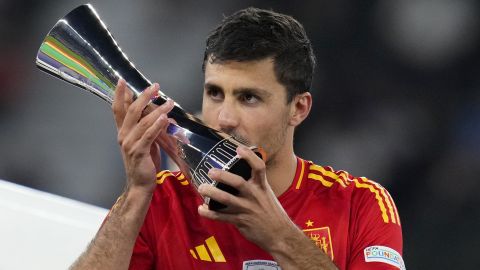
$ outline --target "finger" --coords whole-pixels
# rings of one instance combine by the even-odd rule
[[[123,106],[124,108],[125,113],[126,113],[128,109],[133,102],[134,100],[134,92],[128,88],[128,86],[127,85],[126,90],[124,96]]]
[[[166,115],[173,107],[173,101],[169,100],[167,102],[158,107],[149,114],[141,119],[135,127],[128,136],[129,136],[128,140],[131,141],[135,141],[142,137],[143,136],[145,136],[148,129],[154,125],[155,121],[157,121],[159,117],[163,114],[165,115],[165,119],[167,118]],[[152,135],[150,133],[146,135],[148,135]]]
[[[246,183],[245,179],[241,177],[230,172],[218,169],[213,168],[209,170],[208,175],[211,179],[228,185],[235,188],[236,189],[241,193],[245,193],[246,189]]]
[[[265,182],[266,176],[266,166],[264,161],[260,158],[250,149],[244,146],[239,146],[236,151],[239,156],[245,160],[246,160],[252,169],[252,180],[253,180],[258,183],[263,183],[264,180]]]
[[[156,83],[151,86],[143,91],[139,97],[128,107],[122,127],[129,131],[139,120],[145,107],[147,106],[153,96],[157,93],[159,89],[159,85]]]
[[[228,208],[242,208],[242,204],[239,197],[235,196],[216,187],[212,185],[208,184],[203,184],[199,186],[198,191],[201,195],[205,197],[209,197],[212,200],[214,200],[228,206]]]
[[[165,130],[169,123],[166,114],[161,114],[155,121],[143,134],[140,139],[139,144],[140,149],[149,149],[155,140],[156,136],[157,138],[162,131],[163,130]]]
[[[198,206],[198,212],[200,216],[210,219],[220,221],[228,222],[232,223],[233,217],[234,219],[235,214],[226,213],[210,210],[206,204],[205,204]]]
[[[114,92],[114,97],[112,105],[112,108],[117,129],[120,129],[122,125],[123,121],[124,117],[125,119],[126,110],[124,106],[124,102],[126,89],[126,84],[125,80],[121,79],[118,82]]]

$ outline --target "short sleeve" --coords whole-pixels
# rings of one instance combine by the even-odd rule
[[[166,260],[162,257],[169,255],[164,253],[159,253],[159,249],[165,246],[165,242],[162,240],[164,236],[164,231],[172,216],[172,202],[176,201],[178,189],[178,187],[189,187],[183,175],[179,172],[162,171],[157,174],[157,186],[155,190],[147,213],[134,246],[131,258],[129,270],[144,270],[163,269]]]
[[[402,257],[403,248],[402,231],[398,212],[393,200],[387,190],[375,182],[363,178],[355,180],[356,191],[352,198],[352,202],[351,221],[349,230],[350,254],[347,263],[347,270],[390,270],[402,270],[406,268]]]
[[[153,253],[147,242],[145,237],[146,231],[145,224],[144,224],[136,240],[133,250],[130,263],[129,270],[149,270],[153,269],[154,265],[154,258]]]

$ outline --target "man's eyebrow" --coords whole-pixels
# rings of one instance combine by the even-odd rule
[[[257,95],[257,96],[265,98],[269,98],[273,94],[268,91],[260,88],[254,87],[241,87],[243,88],[238,88],[233,90],[233,94],[237,96],[239,95],[246,94]],[[216,84],[212,83],[205,83],[204,85],[204,89],[208,90],[212,90],[223,91],[222,87]]]
[[[238,88],[233,90],[233,94],[236,95],[246,94],[250,94],[265,98],[267,98],[271,96],[272,94],[268,91],[260,88],[252,87],[247,87],[243,88]]]
[[[205,83],[204,85],[204,89],[210,90],[214,90],[223,91],[222,87],[219,86],[215,84],[211,83]]]

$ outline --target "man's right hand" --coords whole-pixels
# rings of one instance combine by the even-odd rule
[[[133,93],[128,89],[125,80],[119,80],[115,93],[114,101],[112,107],[118,132],[118,142],[120,145],[127,178],[127,188],[152,193],[155,186],[156,172],[160,170],[160,159],[159,146],[155,141],[158,136],[165,135],[166,129],[169,123],[167,113],[174,107],[174,103],[171,99],[162,105],[152,109],[149,113],[145,115],[147,106],[156,106],[150,103],[151,99],[158,93],[159,85],[155,83],[150,87],[144,90],[140,96],[133,102]]]
[[[114,205],[104,223],[87,249],[69,269],[75,270],[108,269],[128,269],[135,243],[149,207],[156,181],[156,172],[160,170],[160,156],[158,144],[170,139],[165,134],[169,121],[166,114],[175,106],[171,100],[158,107],[149,104],[151,99],[159,91],[159,85],[155,84],[148,88],[134,101],[132,92],[128,89],[125,81],[121,79],[116,87],[114,101],[112,106],[118,133],[118,141],[120,145],[127,177],[127,188]]]

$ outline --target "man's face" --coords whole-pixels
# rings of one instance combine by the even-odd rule
[[[267,153],[267,163],[275,159],[275,155],[284,147],[291,143],[291,136],[287,136],[294,128],[288,124],[290,112],[290,105],[286,101],[286,88],[279,83],[275,77],[273,59],[263,59],[265,60],[240,62],[234,61],[228,61],[220,63],[206,63],[202,112],[203,120],[209,126],[245,140],[250,144],[262,147]]]

